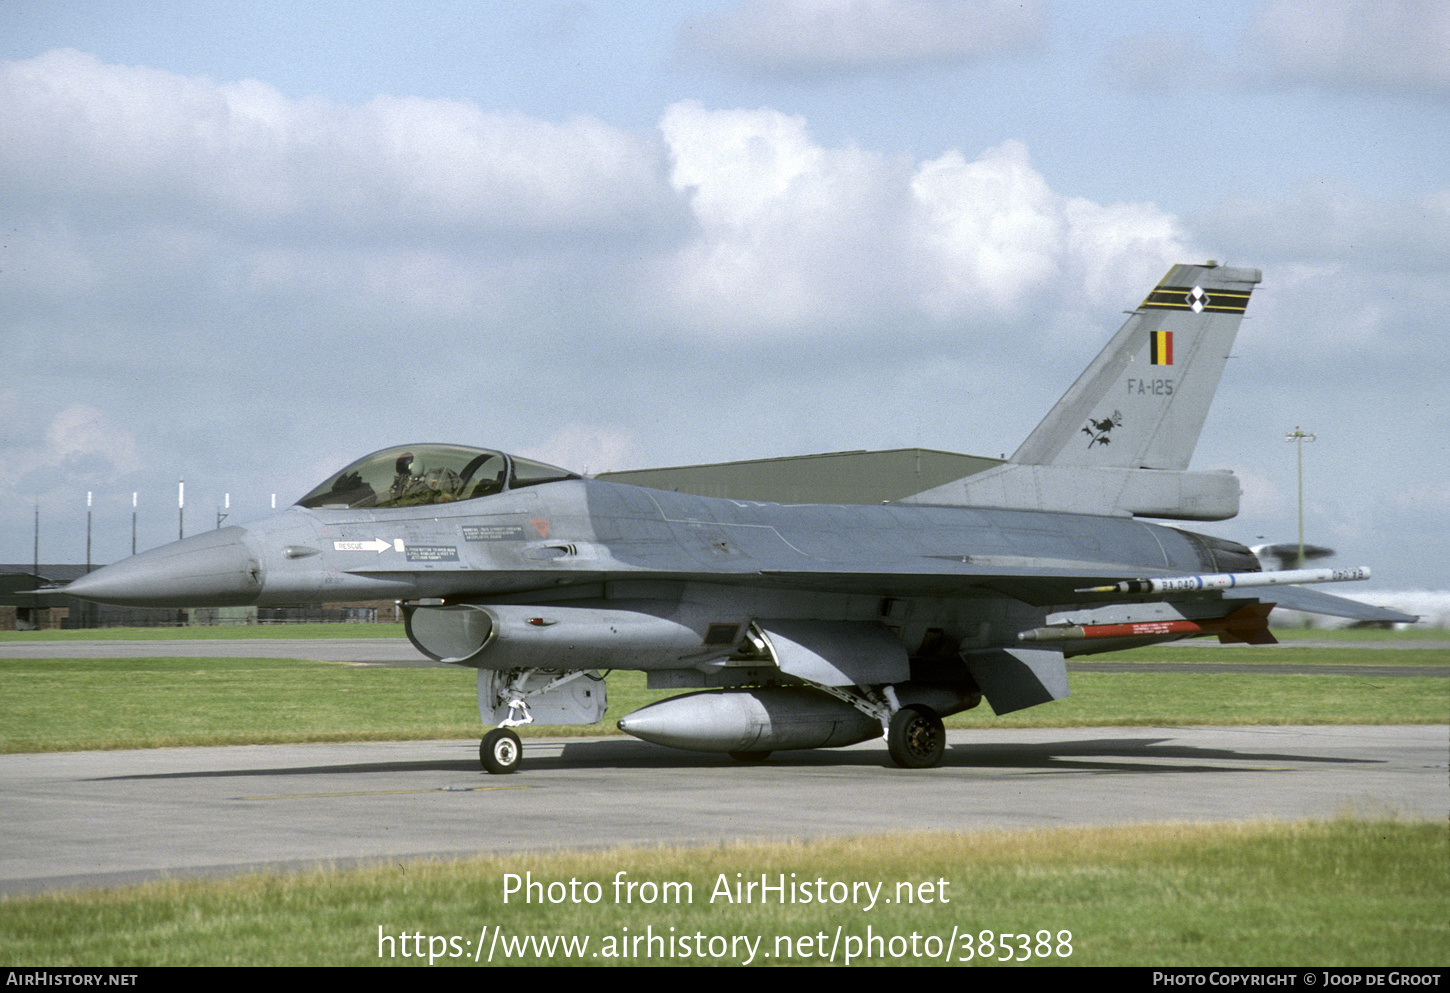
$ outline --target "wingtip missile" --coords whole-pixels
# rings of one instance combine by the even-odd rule
[[[1075,589],[1076,593],[1100,593],[1145,594],[1204,591],[1208,590],[1367,580],[1372,577],[1368,566],[1346,569],[1318,569],[1259,572],[1228,573],[1130,580],[1108,585]]]

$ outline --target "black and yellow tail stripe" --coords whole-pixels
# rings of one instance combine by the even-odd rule
[[[1203,288],[1203,312],[1241,314],[1245,312],[1250,295],[1249,291]],[[1181,311],[1191,311],[1193,301],[1190,296],[1194,287],[1159,286],[1151,292],[1139,309],[1155,309]]]

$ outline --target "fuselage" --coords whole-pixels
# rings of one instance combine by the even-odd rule
[[[107,567],[72,585],[76,596],[132,606],[281,605],[382,599],[486,603],[551,603],[569,600],[716,603],[715,611],[733,617],[891,618],[892,601],[902,605],[902,637],[914,651],[934,630],[947,644],[978,636],[994,615],[1008,614],[986,640],[1003,645],[1066,598],[1076,577],[1134,577],[1258,566],[1242,547],[1125,517],[930,506],[783,505],[701,497],[574,477],[498,492],[475,499],[391,507],[297,506],[260,522],[196,535]]]

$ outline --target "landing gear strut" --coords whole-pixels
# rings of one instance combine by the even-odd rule
[[[493,774],[505,774],[514,772],[519,766],[522,755],[522,746],[518,736],[511,728],[494,728],[483,737],[480,747],[480,761],[484,769]]]
[[[928,768],[936,766],[945,753],[945,734],[943,722],[934,710],[924,705],[913,704],[902,707],[892,716],[887,736],[888,750],[891,758],[899,766],[905,768]]]

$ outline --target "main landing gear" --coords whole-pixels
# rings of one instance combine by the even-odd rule
[[[816,688],[849,704],[868,716],[880,721],[891,759],[898,767],[912,769],[932,768],[939,764],[945,753],[946,737],[942,718],[932,707],[921,704],[900,705],[894,685],[885,685],[878,690],[861,686],[852,689],[810,683]],[[733,758],[741,759],[740,755],[731,752]]]
[[[944,754],[946,741],[943,721],[931,707],[913,704],[904,706],[892,716],[887,733],[888,752],[895,764],[903,768],[932,768],[940,762]]]

